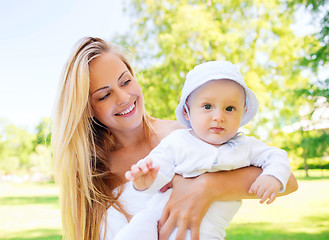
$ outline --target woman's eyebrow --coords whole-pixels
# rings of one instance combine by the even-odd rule
[[[92,95],[98,91],[109,88],[109,86],[106,86],[102,87],[94,91],[91,95]],[[127,70],[123,72],[122,73],[117,80],[118,82],[126,72],[129,72]]]
[[[110,86],[106,86],[102,87],[94,91],[91,95],[91,96],[95,93],[104,89],[110,88],[108,87]]]
[[[123,72],[119,77],[117,81],[119,81],[126,72],[129,72],[127,70]]]

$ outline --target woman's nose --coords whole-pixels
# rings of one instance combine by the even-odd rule
[[[119,89],[118,89],[116,93],[117,100],[117,104],[121,106],[123,106],[129,103],[130,96],[126,91]]]

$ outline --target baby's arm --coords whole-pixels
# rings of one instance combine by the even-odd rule
[[[278,179],[273,176],[269,175],[260,175],[251,186],[249,190],[250,195],[251,194],[256,194],[258,198],[261,198],[260,203],[264,203],[268,198],[267,204],[269,204],[273,202],[278,195],[279,192],[282,187],[281,183]]]
[[[257,139],[251,137],[249,138],[252,142],[250,146],[251,146],[251,164],[262,168],[263,172],[255,181],[250,187],[249,192],[257,195],[257,197],[261,198],[260,203],[264,203],[268,198],[267,204],[272,203],[278,195],[279,192],[283,192],[285,190],[288,179],[289,179],[291,170],[289,162],[288,155],[284,150],[274,147],[268,146],[263,142]]]
[[[153,163],[151,159],[150,158],[146,158],[145,160],[139,161],[137,165],[136,164],[132,165],[131,170],[126,172],[125,175],[126,179],[133,182],[133,184],[136,189],[141,191],[145,190],[150,187],[156,178],[157,174],[159,170],[159,166],[157,166],[153,167]]]

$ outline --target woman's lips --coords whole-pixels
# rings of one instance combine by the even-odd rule
[[[115,114],[115,116],[129,116],[133,114],[135,112],[136,108],[136,102],[135,102],[123,110]]]

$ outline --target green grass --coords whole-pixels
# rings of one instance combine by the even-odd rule
[[[295,169],[294,174],[298,180],[305,180],[309,181],[312,180],[329,179],[329,170],[327,169],[310,169],[309,171],[309,175],[307,178],[305,175],[305,170],[296,170]]]
[[[236,215],[227,231],[227,235],[226,240],[320,240],[329,240],[329,171],[325,172],[313,171],[309,179],[305,180],[303,172],[296,172],[295,174],[299,180],[299,190],[296,192],[287,196],[279,198],[272,204],[268,205],[259,203],[258,200],[244,200],[242,207]],[[22,184],[4,183],[0,183],[0,239],[14,240],[23,239],[32,239],[36,240],[47,239],[53,240],[57,239],[61,239],[60,220],[60,213],[58,201],[58,188],[53,184],[44,184],[28,183]]]
[[[278,198],[271,205],[261,204],[256,200],[244,200],[241,208],[235,217],[227,230],[227,235],[226,240],[283,240],[329,240],[329,179],[326,177],[318,177],[314,176],[308,180],[299,180],[299,187],[298,191],[287,196]]]
[[[49,240],[61,239],[60,220],[60,213],[58,199],[58,190],[55,184],[48,184],[26,183],[22,184],[6,183],[0,183],[0,239],[14,240],[23,239],[51,239]]]

